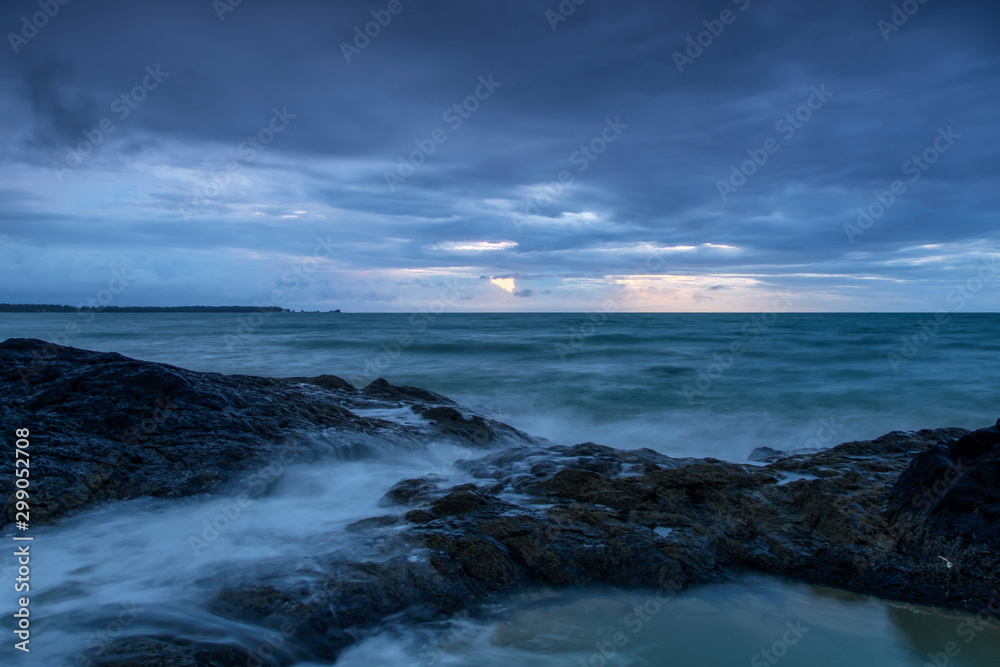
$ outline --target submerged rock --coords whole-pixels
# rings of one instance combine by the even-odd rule
[[[439,394],[424,389],[406,386],[393,386],[383,378],[379,378],[367,385],[362,391],[365,396],[383,399],[453,405],[453,401]]]
[[[383,506],[410,504],[428,500],[446,478],[441,475],[429,475],[424,477],[402,480],[391,487],[380,500],[379,504]]]
[[[485,419],[477,415],[471,415],[467,416],[455,408],[446,406],[439,406],[419,411],[421,416],[436,424],[445,433],[451,435],[468,444],[476,446],[484,446],[495,441],[497,434],[497,429],[492,427]]]
[[[784,451],[777,450],[767,446],[762,446],[754,449],[748,457],[747,461],[771,462],[786,455]]]
[[[294,377],[286,378],[287,381],[313,385],[330,390],[338,390],[350,392],[358,392],[357,388],[347,381],[337,376],[326,374],[315,377]]]
[[[98,650],[90,650],[80,654],[78,663],[103,667],[231,667],[235,665],[258,665],[262,667],[276,667],[280,664],[291,664],[286,661],[278,662],[269,658],[262,659],[243,648],[222,643],[197,642],[169,637],[138,637],[116,639],[106,643]]]

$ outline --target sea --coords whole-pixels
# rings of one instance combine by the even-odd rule
[[[361,387],[376,379],[435,390],[480,413],[557,444],[594,442],[620,448],[648,448],[673,456],[697,456],[744,462],[756,447],[805,452],[893,432],[943,427],[982,428],[1000,418],[1000,393],[995,374],[1000,353],[1000,314],[951,313],[821,314],[783,312],[716,314],[637,314],[615,313],[460,314],[429,311],[412,314],[294,313],[0,314],[0,338],[35,338],[203,371],[281,377],[335,374]],[[964,665],[1000,665],[1000,625],[995,619],[893,602],[773,577],[747,575],[725,584],[696,587],[665,600],[657,591],[598,588],[568,591],[538,590],[497,601],[482,614],[418,626],[392,621],[364,636],[341,656],[336,665],[593,665]],[[376,502],[395,481],[434,472],[464,482],[453,462],[477,453],[441,443],[422,443],[421,447],[289,468],[272,493],[255,501],[204,553],[193,554],[189,539],[217,512],[221,497],[206,496],[170,501],[139,499],[99,507],[36,530],[32,588],[36,647],[29,657],[13,650],[12,633],[0,647],[0,664],[78,665],[87,660],[84,649],[105,646],[113,636],[139,634],[214,637],[296,665],[291,639],[212,615],[207,601],[238,572],[302,566],[312,553],[352,548],[346,524],[384,512]],[[0,589],[12,589],[14,558],[0,555]],[[7,628],[15,605],[13,592],[0,598]]]

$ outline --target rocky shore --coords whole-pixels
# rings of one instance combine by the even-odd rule
[[[386,511],[349,527],[370,549],[365,559],[316,552],[309,571],[261,573],[220,590],[211,610],[220,617],[263,626],[290,637],[269,663],[283,665],[306,659],[329,660],[388,617],[417,621],[443,618],[530,587],[597,584],[679,591],[693,584],[722,581],[750,569],[892,598],[977,612],[1000,604],[1000,425],[973,431],[951,428],[891,433],[869,441],[850,442],[816,453],[786,455],[772,450],[757,452],[752,463],[672,458],[647,449],[622,451],[591,443],[559,447],[472,412],[433,392],[378,381],[359,389],[336,377],[273,379],[200,373],[111,354],[57,347],[36,340],[12,339],[0,344],[0,421],[6,433],[30,425],[34,440],[32,515],[34,523],[73,521],[71,514],[104,502],[147,496],[166,498],[230,491],[276,459],[300,461],[360,457],[389,443],[412,447],[422,441],[449,440],[483,452],[458,464],[473,482],[450,487],[438,476],[398,481],[381,499]],[[245,665],[247,648],[220,641],[149,635],[119,639],[90,660],[99,665]],[[397,410],[414,419],[363,416]],[[13,438],[2,439],[5,455],[12,456]],[[8,501],[3,522],[14,519],[14,507]],[[5,497],[12,494],[11,479],[3,478]]]
[[[359,392],[337,377],[279,379],[199,373],[167,365],[139,361],[113,353],[99,353],[27,339],[10,339],[0,344],[0,422],[8,432],[27,426],[45,447],[45,456],[37,459],[33,473],[41,480],[32,493],[32,520],[37,526],[101,502],[147,496],[172,498],[217,491],[276,461],[304,461],[322,456],[358,457],[390,444],[405,447],[426,438],[441,437],[480,447],[533,440],[527,435],[498,422],[465,413],[449,399],[422,389],[392,386],[380,379]],[[409,405],[426,414],[425,424],[416,425],[357,415],[358,411]],[[13,521],[15,509],[9,503],[1,522]],[[14,442],[7,437],[1,446],[11,451]],[[2,480],[8,496],[12,487],[10,478]]]

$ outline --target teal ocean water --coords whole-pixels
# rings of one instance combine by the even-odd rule
[[[0,338],[32,337],[205,371],[281,376],[335,374],[361,385],[382,376],[392,383],[427,387],[538,436],[562,443],[592,441],[624,448],[646,447],[677,456],[710,456],[742,462],[756,445],[787,450],[828,446],[897,430],[952,426],[974,428],[992,424],[1000,414],[995,372],[1000,353],[1000,314],[953,314],[945,321],[919,314],[666,314],[402,315],[285,313],[268,316],[160,314],[152,315],[0,315]],[[766,577],[750,576],[727,584],[696,588],[668,599],[656,591],[598,589],[569,592],[540,591],[496,602],[485,615],[414,627],[388,622],[342,654],[338,666],[496,666],[781,665],[983,666],[1000,664],[1000,624],[996,620],[907,605]],[[273,646],[262,628],[217,617],[208,606],[216,593],[241,573],[309,567],[310,554],[361,548],[344,526],[382,512],[376,501],[397,480],[434,472],[457,484],[465,481],[453,461],[477,453],[433,443],[424,449],[290,467],[268,496],[259,498],[204,552],[192,553],[189,538],[219,512],[219,496],[168,500],[141,499],[102,506],[34,531],[36,550],[32,559],[33,627],[42,640],[29,658],[0,645],[0,664],[78,665],[125,609],[139,610],[120,633],[213,636],[288,658],[287,648]],[[8,586],[17,564],[0,557],[0,586]],[[10,618],[12,596],[1,596],[0,615]]]

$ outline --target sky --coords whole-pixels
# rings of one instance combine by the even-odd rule
[[[1000,6],[994,1],[688,1],[535,0],[161,1],[6,0],[0,4],[0,114],[0,302],[118,305],[275,305],[291,309],[362,311],[765,311],[789,303],[798,311],[1000,311],[1000,38]]]

